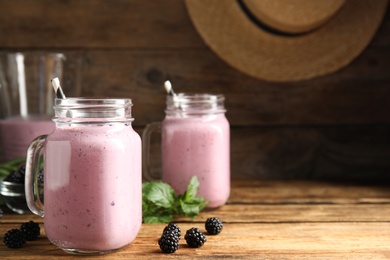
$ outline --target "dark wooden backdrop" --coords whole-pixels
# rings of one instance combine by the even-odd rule
[[[386,16],[377,34],[367,49],[347,67],[331,75],[311,80],[291,83],[271,83],[249,77],[231,68],[215,55],[203,42],[191,23],[182,0],[117,0],[113,1],[99,0],[8,0],[0,1],[0,50],[39,50],[64,52],[70,60],[79,56],[83,62],[81,96],[91,96],[132,97],[134,104],[135,128],[139,133],[147,123],[162,120],[164,116],[165,95],[162,83],[169,78],[178,92],[207,92],[222,93],[226,96],[227,116],[231,124],[231,141],[232,177],[237,178],[299,178],[374,179],[389,180],[390,174],[390,11]],[[156,141],[153,147],[156,153],[159,147]]]

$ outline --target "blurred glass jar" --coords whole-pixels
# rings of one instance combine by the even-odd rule
[[[20,52],[12,53],[8,52],[0,53],[0,162],[4,162],[19,157],[25,157],[27,152],[28,145],[37,136],[50,133],[54,128],[54,124],[51,120],[53,113],[54,92],[51,85],[51,79],[58,77],[65,93],[70,96],[80,96],[82,64],[80,57],[67,57],[62,53],[48,53],[36,51],[29,52]]]
[[[24,183],[15,183],[7,181],[0,181],[0,193],[7,207],[10,209],[14,212],[20,214],[30,214],[32,213],[28,207],[26,200]],[[43,185],[39,183],[39,196],[43,201]]]

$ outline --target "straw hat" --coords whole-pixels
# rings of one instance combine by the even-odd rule
[[[223,0],[186,0],[186,5],[190,16],[197,30],[208,46],[221,58],[233,67],[256,78],[279,82],[305,80],[335,72],[347,65],[360,54],[369,43],[377,30],[386,12],[388,0]]]

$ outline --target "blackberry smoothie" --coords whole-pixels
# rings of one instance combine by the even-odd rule
[[[95,100],[76,99],[64,101],[64,108],[57,109],[55,118],[56,128],[49,136],[40,138],[44,141],[30,144],[26,173],[26,189],[28,205],[33,212],[40,215],[44,215],[44,225],[46,234],[51,242],[67,252],[78,254],[100,254],[112,252],[124,247],[134,240],[142,224],[142,185],[141,162],[141,139],[131,126],[132,119],[127,114],[131,104],[121,103],[122,99],[113,100],[119,104],[108,104]],[[29,182],[33,167],[31,163],[31,151],[40,144],[44,146],[44,212],[39,207],[39,201],[31,202],[31,181]],[[83,112],[79,109],[85,107]]]
[[[198,193],[211,203],[207,206],[211,208],[220,206],[226,203],[230,193],[230,148],[229,124],[223,113],[218,115],[199,116],[183,118],[165,118],[162,124],[162,181],[169,183],[179,195],[184,193],[192,176],[196,175],[200,183]]]
[[[198,195],[209,201],[208,208],[215,208],[224,205],[227,201],[230,194],[230,126],[225,114],[224,95],[200,94],[189,94],[182,93],[167,96],[167,106],[165,112],[165,117],[162,123],[152,123],[147,125],[143,132],[143,151],[144,155],[143,166],[143,174],[146,179],[152,181],[159,179],[151,173],[149,155],[151,134],[155,131],[161,131],[161,148],[162,170],[161,180],[171,185],[177,194],[183,194],[186,189],[191,178],[196,175],[199,182]]]
[[[47,118],[33,117],[25,119],[21,117],[12,117],[0,120],[0,139],[1,157],[1,161],[8,161],[15,158],[20,157],[25,157],[26,155],[27,149],[31,141],[36,137],[45,134],[51,133],[54,129],[55,125],[53,121]]]
[[[44,224],[47,235],[54,244],[66,248],[77,248],[93,250],[108,250],[122,247],[133,241],[138,232],[142,222],[141,193],[141,163],[140,150],[132,148],[141,146],[140,138],[136,133],[127,131],[128,126],[97,126],[60,128],[47,138],[45,152],[45,187],[44,191],[45,205],[45,213]]]

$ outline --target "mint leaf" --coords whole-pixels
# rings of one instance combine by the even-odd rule
[[[174,191],[171,187],[171,186],[165,183],[161,182],[156,182],[152,187],[151,186],[147,195],[148,200],[152,202],[156,205],[165,208],[169,208],[173,206],[175,202],[175,198],[176,196]]]
[[[199,182],[196,176],[193,176],[190,180],[189,184],[188,184],[186,192],[184,194],[184,200],[190,200],[192,198],[196,197],[199,185]]]
[[[180,200],[180,206],[183,213],[183,215],[185,215],[193,219],[195,216],[199,214],[201,210],[202,210],[208,205],[209,201],[205,201],[203,197],[198,197],[190,198],[189,200],[188,196],[185,200]]]
[[[200,213],[200,209],[198,204],[194,203],[182,203],[181,206],[181,208],[184,214],[185,215],[192,219],[197,215]]]
[[[27,158],[22,157],[20,158],[16,158],[1,164],[0,165],[0,178],[9,174],[10,172],[15,171],[19,168],[20,165],[25,163],[26,159]]]
[[[157,223],[168,223],[172,221],[173,217],[173,215],[169,214],[164,214],[162,215],[156,215],[144,216],[143,219],[144,223],[150,223],[148,224]]]
[[[210,202],[206,201],[205,201],[203,197],[196,197],[199,185],[199,182],[196,176],[193,176],[190,181],[188,185],[187,189],[183,196],[179,196],[181,211],[182,211],[182,215],[185,215],[193,219],[196,215],[198,215],[203,208]]]
[[[142,184],[142,210],[144,223],[167,223],[173,220],[174,215],[186,216],[192,219],[204,209],[209,202],[205,201],[203,197],[197,197],[197,193],[199,185],[199,182],[196,176],[192,177],[184,194],[177,195],[169,184],[162,182],[146,182]]]
[[[142,184],[142,194],[144,198],[150,191],[154,184],[154,182],[146,182]]]

